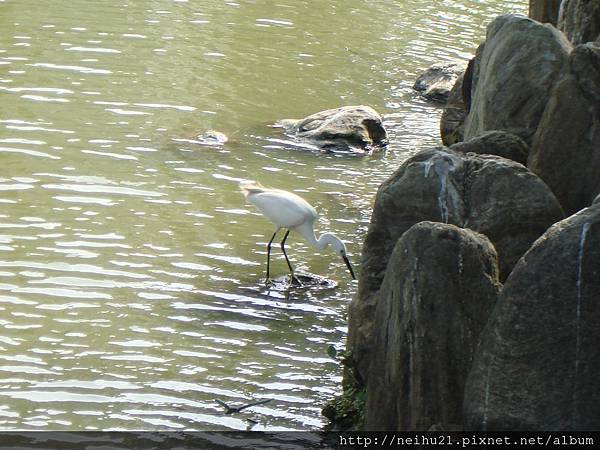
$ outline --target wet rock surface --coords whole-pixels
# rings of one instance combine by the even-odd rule
[[[398,241],[389,262],[379,296],[375,317],[373,359],[367,385],[366,430],[426,430],[434,424],[441,424],[446,427],[462,423],[462,402],[465,383],[479,336],[496,301],[499,288],[497,258],[494,247],[485,236],[453,225],[422,221],[410,228]]]
[[[538,240],[519,262],[503,287],[498,302],[482,335],[482,342],[467,383],[465,397],[465,424],[467,429],[480,430],[596,430],[600,428],[600,391],[598,384],[600,373],[600,326],[600,205],[596,204],[554,225]]]
[[[435,64],[428,68],[418,77],[413,86],[416,91],[420,92],[423,97],[429,100],[444,104],[448,101],[451,91],[457,80],[464,73],[466,66],[466,62],[458,62],[447,64]]]
[[[324,151],[351,151],[355,149],[361,151],[366,149],[373,150],[379,147],[383,147],[387,142],[387,134],[380,115],[369,106],[347,106],[319,112],[302,119],[282,119],[278,124],[284,129],[286,133],[297,139],[316,145]]]

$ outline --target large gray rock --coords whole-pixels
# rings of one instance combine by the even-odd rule
[[[444,147],[422,151],[410,158],[387,180],[379,188],[363,248],[358,294],[350,304],[348,345],[356,368],[363,377],[367,377],[373,346],[374,318],[378,295],[391,253],[399,237],[414,224],[426,220],[452,224],[485,234],[495,246],[498,254],[501,280],[509,274],[517,260],[548,227],[563,217],[559,203],[546,185],[521,164],[495,156],[457,153]]]
[[[534,137],[528,162],[530,169],[541,177],[553,191],[568,214],[572,213],[589,205],[593,199],[600,191],[600,44],[588,43],[576,47],[570,57],[569,71],[551,92],[550,98],[540,122],[539,129]]]
[[[278,124],[289,134],[297,138],[316,145],[325,150],[345,149],[371,149],[377,146],[382,146],[386,144],[387,136],[381,117],[374,109],[368,106],[346,106],[338,108],[322,111],[311,115],[303,119],[283,119]]]
[[[503,287],[498,302],[482,335],[482,341],[469,376],[465,393],[465,424],[467,429],[488,430],[596,430],[600,429],[600,321],[600,205],[594,205],[554,225],[538,240],[519,262]]]
[[[558,28],[565,33],[569,40],[574,44],[580,44],[596,40],[600,35],[600,2],[597,0],[563,0],[561,5],[558,23]]]
[[[561,0],[529,0],[529,17],[534,20],[544,23],[549,23],[556,25],[558,20],[560,4],[561,4]]]
[[[520,137],[530,144],[532,136],[536,130],[548,98],[550,89],[563,71],[571,46],[562,33],[550,25],[544,25],[520,15],[505,15],[497,17],[488,27],[485,44],[473,70],[470,110],[465,122],[465,140],[486,131],[493,130],[505,130]]]
[[[376,327],[373,361],[368,379],[365,421],[365,430],[427,430],[434,424],[447,429],[461,426],[464,387],[480,334],[497,299],[499,287],[496,251],[486,236],[452,225],[430,222],[422,222],[410,228],[399,240],[390,259],[380,293],[375,318]]]
[[[464,72],[467,64],[464,62],[456,62],[454,63],[442,63],[434,64],[423,72],[417,79],[414,84],[413,89],[419,91],[424,98],[441,103],[447,103],[452,88],[455,84],[457,80]]]
[[[466,141],[455,144],[450,147],[454,151],[466,154],[466,153],[487,154],[499,156],[526,165],[529,152],[529,147],[522,139],[515,135],[502,131],[488,131]]]

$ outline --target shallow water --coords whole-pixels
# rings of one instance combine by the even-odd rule
[[[288,240],[290,257],[298,270],[328,276],[340,285],[329,289],[269,290],[263,286],[265,246],[272,232],[271,225],[244,202],[236,184],[243,179],[256,179],[265,185],[297,191],[320,211],[319,231],[330,230],[344,239],[356,269],[376,187],[411,154],[438,143],[439,109],[419,98],[410,88],[419,72],[435,62],[469,58],[484,35],[486,23],[500,12],[526,12],[526,1],[315,1],[276,2],[168,1],[0,0],[0,323],[0,428],[71,430],[126,429],[246,429],[252,417],[255,430],[316,429],[323,424],[319,409],[340,390],[341,366],[326,355],[329,344],[343,349],[346,333],[345,310],[356,289],[342,261],[331,252],[316,252],[292,234]],[[364,157],[320,155],[291,142],[270,125],[282,118],[300,118],[316,111],[348,104],[368,104],[383,114],[391,142],[386,152]],[[236,407],[254,400],[273,399],[235,415],[225,415],[215,398]],[[225,144],[197,141],[196,136],[214,128],[230,138]],[[272,259],[273,275],[286,274],[286,263],[277,248]]]

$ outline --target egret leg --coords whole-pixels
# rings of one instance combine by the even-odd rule
[[[293,268],[285,250],[285,243],[288,236],[289,236],[290,230],[288,229],[285,234],[283,239],[281,242],[281,248],[286,260],[291,276],[290,280],[290,284],[293,284],[294,280],[298,282],[299,286],[304,284],[295,276]]]
[[[266,275],[265,284],[268,284],[270,280],[270,260],[271,246],[274,239],[279,229],[277,229],[273,234],[267,246],[267,260]]]

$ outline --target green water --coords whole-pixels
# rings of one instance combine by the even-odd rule
[[[319,409],[340,390],[341,368],[325,353],[329,344],[343,349],[346,333],[345,310],[357,287],[336,254],[315,251],[291,234],[289,256],[298,270],[324,275],[340,283],[336,289],[269,292],[261,284],[271,225],[244,202],[236,184],[243,179],[256,179],[265,185],[296,191],[314,205],[321,215],[317,231],[329,230],[341,236],[358,271],[361,247],[377,186],[412,153],[437,144],[440,110],[422,100],[410,89],[417,74],[432,63],[469,58],[484,35],[486,23],[498,13],[526,11],[526,1],[243,1],[66,1],[0,0],[0,409],[0,429],[96,430],[101,429],[246,429],[248,417],[256,421],[255,430],[316,429],[323,424]],[[283,118],[298,118],[323,109],[352,104],[369,104],[383,115],[390,139],[388,151],[363,158],[319,155],[291,141],[269,125]],[[237,415],[224,415],[217,398],[235,406],[261,399],[273,400]],[[230,137],[225,145],[202,145],[195,136],[213,128]],[[275,250],[271,267],[275,276],[287,273],[284,258]]]

